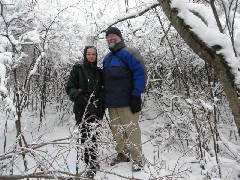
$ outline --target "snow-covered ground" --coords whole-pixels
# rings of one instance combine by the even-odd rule
[[[163,118],[160,117],[154,120],[147,120],[142,116],[140,124],[142,131],[143,153],[146,160],[146,164],[144,170],[140,172],[132,172],[132,162],[121,163],[114,166],[109,165],[111,160],[116,154],[114,148],[115,144],[106,119],[105,117],[101,126],[96,130],[100,133],[99,144],[99,155],[98,159],[101,167],[96,175],[96,179],[107,179],[111,180],[130,179],[139,179],[143,180],[154,179],[196,179],[198,180],[205,179],[204,170],[201,169],[196,146],[191,145],[195,143],[188,142],[188,138],[181,138],[177,139],[171,126],[166,125]],[[75,174],[76,170],[76,149],[78,133],[74,120],[74,116],[65,116],[61,122],[55,113],[48,107],[48,112],[39,127],[39,120],[35,111],[24,113],[22,120],[22,130],[25,138],[30,147],[37,147],[33,145],[45,145],[30,152],[27,157],[29,172],[39,171],[39,168],[46,171],[52,170],[59,171],[63,171]],[[12,155],[11,151],[16,138],[15,121],[8,119],[6,123],[6,116],[1,113],[0,116],[0,135],[1,157],[3,157],[4,143],[6,137],[6,147],[5,151]],[[224,163],[221,170],[223,179],[237,179],[240,168],[240,164],[233,160],[222,158]],[[15,156],[12,157],[13,170],[13,174],[25,174],[23,165],[22,156],[18,156],[19,151],[15,152]],[[216,168],[214,157],[209,157],[208,165],[212,170],[212,179],[221,179],[214,176],[214,171]],[[79,172],[84,174],[85,168],[84,164],[81,160],[79,163]],[[1,169],[1,175],[10,175],[10,169]],[[8,165],[7,168],[12,167]]]

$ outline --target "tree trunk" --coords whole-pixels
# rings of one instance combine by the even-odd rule
[[[208,47],[195,33],[191,31],[191,27],[185,24],[183,20],[177,16],[178,12],[178,9],[171,9],[169,0],[158,0],[165,14],[168,18],[177,31],[183,39],[194,52],[202,59],[208,63],[210,63],[216,72],[219,79],[222,85],[228,99],[234,118],[237,128],[239,134],[240,136],[240,102],[238,98],[237,92],[238,90],[234,84],[234,76],[231,71],[231,67],[228,64],[225,59],[221,54],[217,54],[215,49],[213,48],[215,47]]]

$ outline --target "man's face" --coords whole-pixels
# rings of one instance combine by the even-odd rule
[[[108,45],[109,48],[113,48],[115,45],[121,41],[121,39],[118,35],[114,34],[108,34],[106,37],[106,38]]]

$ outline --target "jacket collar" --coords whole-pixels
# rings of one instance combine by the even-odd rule
[[[83,62],[83,66],[86,68],[96,68],[97,66],[97,62],[96,61],[92,63],[91,63],[87,60],[85,59]]]

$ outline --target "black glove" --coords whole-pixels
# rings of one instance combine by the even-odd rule
[[[130,108],[133,114],[137,113],[137,112],[141,111],[141,105],[142,103],[141,96],[132,96],[130,100]]]
[[[87,93],[80,92],[76,92],[75,97],[75,101],[76,103],[86,105],[88,101],[88,97],[89,98]]]

